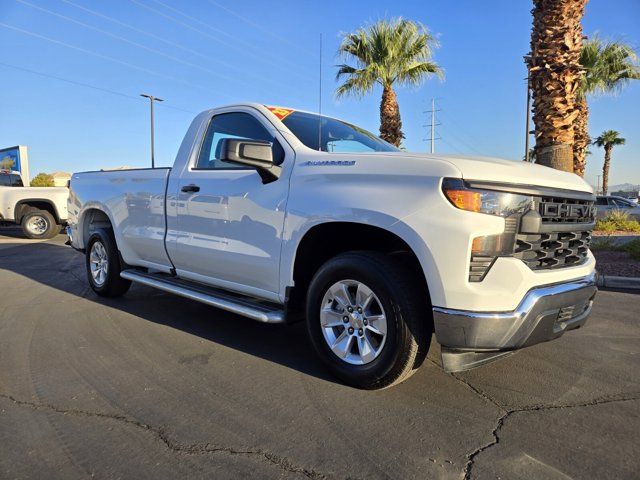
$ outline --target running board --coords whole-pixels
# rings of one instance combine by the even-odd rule
[[[179,279],[161,273],[151,274],[132,269],[128,269],[121,272],[122,278],[146,285],[167,292],[216,307],[221,309],[265,323],[285,323],[284,309],[279,305],[229,292],[223,291],[210,287]]]

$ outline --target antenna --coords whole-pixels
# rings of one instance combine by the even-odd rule
[[[318,113],[319,117],[318,122],[318,151],[322,150],[321,142],[322,136],[322,117],[321,119],[322,111],[322,33],[320,33],[319,42],[319,96]]]

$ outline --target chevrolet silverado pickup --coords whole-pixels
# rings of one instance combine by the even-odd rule
[[[0,223],[11,223],[21,225],[24,235],[32,239],[48,239],[60,233],[62,224],[66,223],[67,215],[68,189],[64,187],[24,187],[20,172],[0,171]]]
[[[99,296],[122,296],[134,281],[263,322],[278,323],[304,320],[312,346],[327,367],[346,384],[367,389],[383,388],[403,381],[423,363],[433,334],[441,346],[443,369],[457,371],[475,367],[521,348],[554,339],[585,324],[595,296],[595,259],[588,248],[596,214],[591,186],[575,175],[528,163],[491,158],[406,153],[348,122],[307,112],[255,104],[237,104],[203,112],[194,119],[178,151],[173,168],[75,173],[70,185],[68,234],[73,247],[85,253],[88,283]]]

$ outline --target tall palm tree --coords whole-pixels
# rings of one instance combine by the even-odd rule
[[[592,143],[599,147],[604,147],[605,153],[603,168],[603,180],[602,189],[603,195],[607,195],[608,185],[608,176],[611,159],[611,153],[614,146],[624,145],[626,140],[619,136],[619,132],[612,130],[606,130]]]
[[[579,61],[583,38],[581,20],[583,16],[586,0],[534,0],[532,33],[531,38],[531,52],[528,58],[530,77],[530,84],[533,95],[533,117],[535,125],[536,149],[537,163],[567,171],[573,172],[573,151],[574,131],[573,124],[578,114],[576,106],[576,96],[581,80],[581,69]]]
[[[580,63],[584,71],[577,104],[579,114],[574,125],[574,144],[573,148],[574,162],[574,173],[583,176],[586,163],[586,150],[591,140],[588,134],[588,110],[587,95],[613,93],[618,92],[630,81],[634,79],[640,79],[640,65],[637,64],[638,58],[631,46],[621,42],[607,41],[595,37],[584,42],[580,57]]]
[[[350,94],[360,96],[370,92],[376,85],[382,86],[382,99],[380,105],[380,137],[398,147],[403,138],[401,118],[394,85],[419,85],[432,74],[442,77],[442,68],[431,60],[433,51],[439,44],[423,24],[400,18],[390,20],[380,20],[369,26],[345,35],[339,49],[339,54],[347,61],[352,60],[355,66],[347,64],[338,65],[337,80],[345,77],[344,82],[337,88],[336,93],[338,97]]]

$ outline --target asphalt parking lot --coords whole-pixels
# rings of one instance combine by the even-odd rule
[[[640,294],[600,291],[590,323],[554,342],[538,345],[479,369],[451,376],[440,369],[437,345],[433,345],[428,362],[408,381],[387,391],[367,392],[345,387],[326,374],[308,346],[302,323],[287,327],[260,324],[197,303],[135,285],[122,299],[104,300],[94,295],[85,281],[84,257],[65,245],[61,235],[46,243],[23,240],[16,229],[1,229],[0,234],[0,477],[5,478],[285,478],[339,479],[484,478],[521,479],[639,478],[640,462]]]

